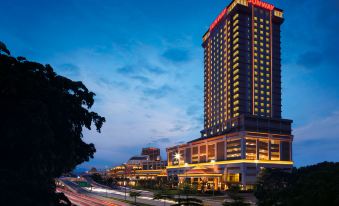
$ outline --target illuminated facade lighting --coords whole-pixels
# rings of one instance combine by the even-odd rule
[[[292,120],[282,119],[281,112],[281,68],[280,27],[284,21],[282,10],[269,3],[258,0],[233,0],[215,19],[203,37],[204,59],[204,128],[201,132],[201,137],[185,144],[175,146],[167,149],[168,163],[167,171],[169,176],[180,174],[180,167],[189,167],[193,170],[187,172],[193,179],[197,177],[210,177],[220,173],[222,177],[217,177],[211,183],[223,188],[228,183],[237,183],[246,186],[253,186],[260,168],[272,167],[276,168],[291,169],[293,165],[292,156],[292,143],[293,137],[291,131]],[[180,158],[175,157],[179,154]]]

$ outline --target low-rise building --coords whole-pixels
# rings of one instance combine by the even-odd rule
[[[109,175],[117,179],[119,184],[123,185],[127,183],[131,185],[135,185],[139,180],[155,180],[158,178],[167,178],[166,168],[167,164],[167,160],[162,160],[160,154],[160,149],[156,148],[143,148],[142,154],[140,155],[133,156],[124,164],[111,168],[108,172]],[[152,151],[152,153],[149,152]]]

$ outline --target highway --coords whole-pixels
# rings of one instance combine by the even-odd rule
[[[95,194],[85,190],[80,187],[76,184],[70,181],[66,180],[58,180],[63,182],[64,187],[63,188],[59,187],[58,186],[56,192],[61,192],[65,194],[70,201],[74,204],[78,206],[129,206],[130,204],[114,200],[110,198],[106,198]]]
[[[134,198],[129,196],[130,189],[126,189],[126,197],[125,194],[125,188],[121,188],[118,190],[112,189],[106,186],[97,183],[87,179],[92,186],[91,188],[85,188],[87,187],[82,188],[75,183],[70,181],[66,178],[59,179],[67,190],[58,189],[63,192],[64,192],[67,197],[69,197],[70,201],[75,204],[81,206],[87,206],[88,204],[96,206],[97,205],[111,205],[107,203],[113,203],[113,205],[129,205],[129,204],[112,199],[113,198],[122,200],[126,200],[134,202]],[[137,197],[137,202],[149,205],[160,206],[164,206],[164,202],[168,206],[176,203],[170,200],[153,200],[153,193],[148,191],[136,190],[132,191],[137,191],[141,193],[141,196]]]
[[[99,184],[95,182],[89,177],[84,177],[85,181],[87,181],[92,186],[91,188],[81,187],[77,184],[66,179],[68,178],[60,179],[64,184],[67,189],[65,195],[69,198],[71,202],[79,206],[84,206],[91,205],[95,206],[102,205],[119,205],[124,206],[129,204],[115,200],[115,199],[122,200],[126,200],[134,202],[134,198],[129,196],[130,189],[126,187],[126,194],[124,186],[117,189],[113,189],[109,187]],[[142,190],[133,190],[141,193],[142,195],[137,198],[137,202],[149,205],[159,206],[170,205],[175,204],[175,202],[170,200],[153,200],[153,192]],[[204,205],[213,206],[221,206],[226,197],[224,196],[207,196],[203,197],[196,197],[204,201]],[[254,201],[249,201],[250,205],[255,205]]]

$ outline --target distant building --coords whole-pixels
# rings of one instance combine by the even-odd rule
[[[160,153],[160,149],[159,148],[149,147],[147,148],[143,148],[142,151],[141,155],[148,155],[150,160],[153,161],[160,161],[161,159]]]
[[[126,164],[129,165],[136,165],[140,166],[144,163],[142,162],[145,162],[149,161],[149,156],[147,155],[141,155],[139,156],[134,156],[130,158]]]
[[[88,174],[99,174],[98,170],[94,167],[92,167],[88,172]]]
[[[132,156],[125,164],[115,167],[109,170],[108,174],[113,177],[124,180],[128,178],[128,184],[135,185],[138,180],[142,180],[149,179],[154,180],[154,179],[167,177],[166,171],[167,161],[165,160],[161,160],[160,152],[160,148],[155,148],[143,148],[141,154],[141,155]],[[120,181],[119,184],[126,184]]]
[[[239,184],[245,189],[251,189],[256,182],[256,178],[261,168],[280,168],[289,170],[293,167],[292,154],[292,143],[293,139],[291,127],[292,121],[281,117],[281,60],[280,27],[283,22],[283,11],[271,4],[257,0],[233,0],[219,15],[211,25],[203,37],[204,59],[204,128],[201,132],[201,137],[180,145],[167,148],[168,162],[167,172],[170,177],[178,177],[181,182],[186,180],[199,185],[220,189],[227,189],[229,184]]]

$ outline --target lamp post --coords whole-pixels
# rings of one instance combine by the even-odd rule
[[[258,166],[259,160],[256,159],[255,161],[256,167],[256,176],[258,176]]]
[[[188,163],[186,163],[184,164],[185,170],[185,183],[187,178],[187,173]]]
[[[213,195],[214,197],[215,185],[215,179],[214,181],[215,176],[213,179],[213,183],[212,187]],[[216,169],[214,168],[215,166],[215,160],[211,160],[212,166],[213,164],[213,169]]]
[[[180,165],[180,160],[181,156],[180,153],[175,153],[174,155],[174,159],[178,161],[178,165]],[[180,205],[180,195],[179,180],[179,176],[178,178],[178,183],[177,187],[178,193],[179,199],[178,197],[179,202],[178,202]]]
[[[187,184],[188,187],[187,177],[187,173],[188,163],[186,163],[184,164],[185,170],[185,178],[184,183]],[[185,189],[186,195],[186,199],[188,199],[188,195],[187,186]]]
[[[126,165],[124,165],[124,187],[125,197],[125,201],[127,199],[127,195],[126,186]]]

